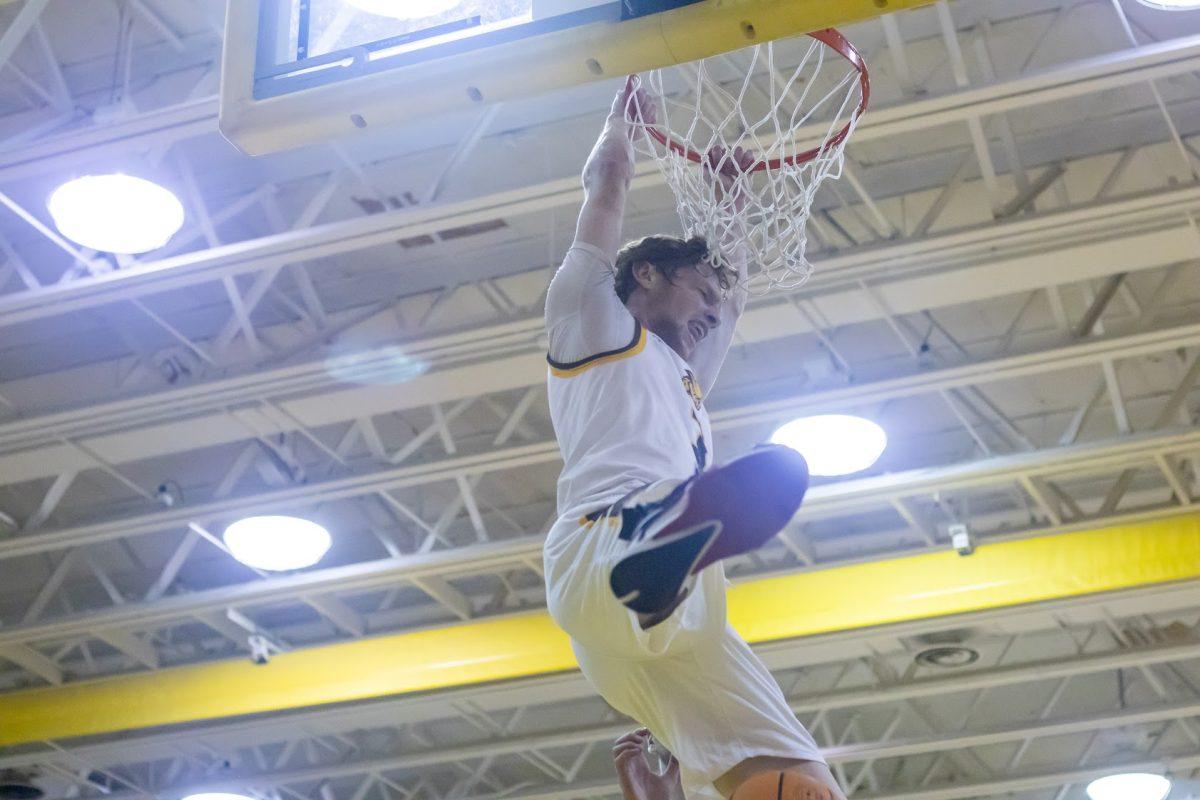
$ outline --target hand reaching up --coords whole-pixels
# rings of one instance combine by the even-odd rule
[[[585,166],[585,187],[589,184],[588,173],[594,171],[604,171],[619,177],[626,185],[632,179],[634,162],[633,139],[639,134],[638,125],[652,124],[655,118],[653,107],[648,94],[640,87],[637,75],[631,75],[615,96],[603,130]],[[598,178],[591,183],[600,182]]]
[[[661,776],[652,770],[645,756],[651,740],[649,731],[643,728],[628,733],[616,740],[612,750],[612,755],[624,800],[684,800],[679,774],[679,764],[672,755],[665,771]]]
[[[649,95],[641,86],[641,78],[636,75],[630,75],[615,99],[609,118],[609,124],[612,125],[617,117],[621,119],[631,137],[635,134],[635,125],[653,126],[657,121],[656,108]]]
[[[703,168],[706,176],[717,185],[717,202],[732,202],[736,210],[740,211],[744,207],[746,200],[742,182],[750,179],[746,175],[759,160],[754,152],[736,146],[731,154],[720,144],[708,151],[703,162]]]

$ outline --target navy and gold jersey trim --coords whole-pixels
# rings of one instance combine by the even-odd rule
[[[566,378],[575,376],[595,366],[634,356],[641,352],[645,348],[647,341],[647,331],[635,320],[634,336],[629,344],[617,349],[597,354],[581,360],[567,363],[557,362],[547,356],[547,360],[552,374],[557,377]]]

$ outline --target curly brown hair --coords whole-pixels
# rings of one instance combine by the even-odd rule
[[[685,268],[695,268],[703,261],[710,257],[710,250],[704,237],[694,236],[687,239],[664,235],[652,235],[626,244],[617,254],[615,264],[615,289],[622,302],[626,302],[638,284],[634,275],[634,266],[640,262],[648,262],[653,266],[670,282],[679,270]],[[727,269],[716,268],[722,291],[731,288]]]

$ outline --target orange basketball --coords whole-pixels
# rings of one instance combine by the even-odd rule
[[[830,790],[824,783],[798,772],[792,771],[767,771],[753,776],[740,784],[733,794],[732,800],[834,800]]]

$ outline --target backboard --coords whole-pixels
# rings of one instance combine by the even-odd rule
[[[247,153],[258,155],[469,108],[688,61],[926,3],[932,0],[258,0],[229,0],[221,88],[220,126],[224,135]]]

